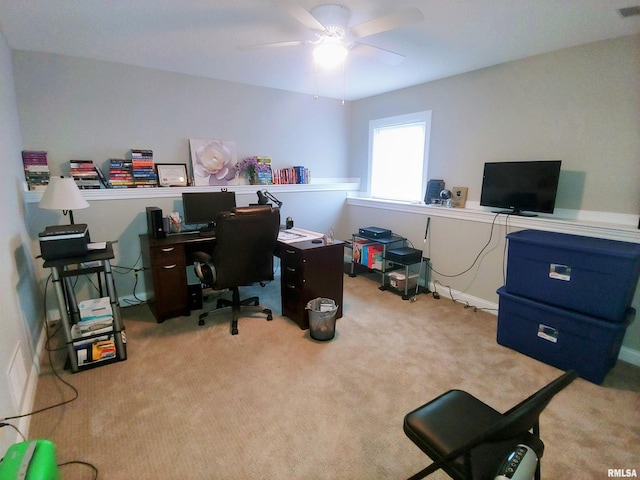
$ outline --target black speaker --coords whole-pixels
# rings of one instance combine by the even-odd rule
[[[166,233],[163,226],[163,219],[162,210],[157,207],[146,207],[147,222],[148,230],[149,235],[153,238],[159,239],[166,238]]]
[[[203,308],[203,302],[202,287],[200,283],[196,284],[188,284],[189,306],[189,310],[198,310]]]

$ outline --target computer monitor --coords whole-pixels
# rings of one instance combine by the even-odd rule
[[[232,210],[236,205],[235,192],[225,191],[217,191],[213,192],[198,192],[182,193],[184,224],[194,226],[199,225],[201,230],[210,230],[215,228],[215,223],[219,213]],[[201,226],[206,225],[206,227]]]

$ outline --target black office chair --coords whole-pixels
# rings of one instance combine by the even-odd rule
[[[468,393],[460,390],[451,390],[407,414],[404,419],[404,430],[406,435],[425,453],[435,462],[413,476],[409,480],[421,479],[442,468],[454,480],[493,480],[506,457],[520,444],[531,447],[539,460],[542,456],[545,447],[540,439],[539,424],[539,417],[554,395],[571,383],[577,376],[576,371],[569,371],[503,414],[500,413]],[[538,461],[535,473],[535,479],[540,480],[540,464]]]
[[[202,313],[199,318],[199,325],[204,325],[204,319],[219,308],[232,307],[231,331],[234,335],[238,333],[237,322],[240,315],[241,306],[259,306],[259,297],[253,297],[240,300],[239,287],[265,283],[273,280],[273,260],[280,224],[280,210],[266,205],[259,206],[239,207],[229,212],[222,212],[217,219],[215,232],[216,242],[212,253],[198,252],[193,253],[197,275],[204,284],[216,290],[230,289],[232,293],[232,300],[218,299],[216,310]],[[273,320],[271,309],[261,308],[261,312],[267,314],[267,320]]]

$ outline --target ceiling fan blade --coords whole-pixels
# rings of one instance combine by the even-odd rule
[[[243,51],[250,50],[270,48],[287,47],[305,45],[310,42],[302,41],[288,41],[284,42],[280,42],[263,44],[258,44],[242,46],[237,47],[238,49]]]
[[[298,4],[294,2],[287,1],[283,1],[278,4],[299,22],[309,29],[317,31],[324,31],[325,27],[308,11]]]
[[[349,49],[360,55],[377,60],[392,66],[402,63],[406,57],[401,54],[370,45],[359,43],[354,43]]]
[[[424,20],[424,14],[417,8],[410,9],[376,18],[351,27],[349,32],[358,37],[364,37],[387,31],[412,24]]]

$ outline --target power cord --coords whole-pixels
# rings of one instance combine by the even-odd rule
[[[13,428],[19,435],[23,441],[27,441],[25,437],[19,429],[7,421],[18,419],[47,411],[70,403],[76,400],[79,396],[78,390],[71,384],[62,378],[53,366],[52,351],[57,351],[65,348],[53,349],[50,346],[50,342],[53,337],[60,330],[60,326],[56,327],[51,333],[51,328],[45,317],[45,325],[47,337],[45,343],[45,348],[51,370],[55,377],[61,382],[70,388],[73,392],[73,398],[32,411],[24,414],[6,417],[0,420],[0,428],[7,427]],[[98,469],[93,465],[87,462],[79,461],[72,461],[59,464],[57,466],[63,466],[71,464],[81,464],[90,467],[94,472],[94,480],[98,479]],[[47,311],[47,291],[51,277],[51,273],[47,278],[45,284],[43,306],[46,313]]]
[[[62,467],[75,464],[86,466],[93,470],[93,474],[94,472],[93,480],[97,480],[98,478],[98,470],[92,463],[76,460],[73,461],[70,461],[58,464],[58,467]]]
[[[459,273],[451,275],[444,274],[435,270],[429,262],[427,266],[431,271],[443,277],[454,278],[462,275],[470,271],[478,261],[484,252],[489,246],[493,238],[494,230],[497,219],[504,212],[497,212],[492,221],[489,238],[485,244],[481,249],[470,266],[466,269]],[[454,297],[450,286],[446,286],[437,280],[433,281],[433,288],[432,297],[437,300],[440,299],[440,294],[437,290],[437,284],[449,290],[449,296],[453,302],[463,303],[465,309],[469,308],[473,308],[475,313],[479,310],[486,311],[498,311],[494,308],[484,308],[469,304],[469,302],[459,300]],[[505,283],[505,270],[506,248],[506,241],[505,244],[503,254],[503,283]],[[506,214],[505,226],[508,230],[508,222],[510,213]]]

